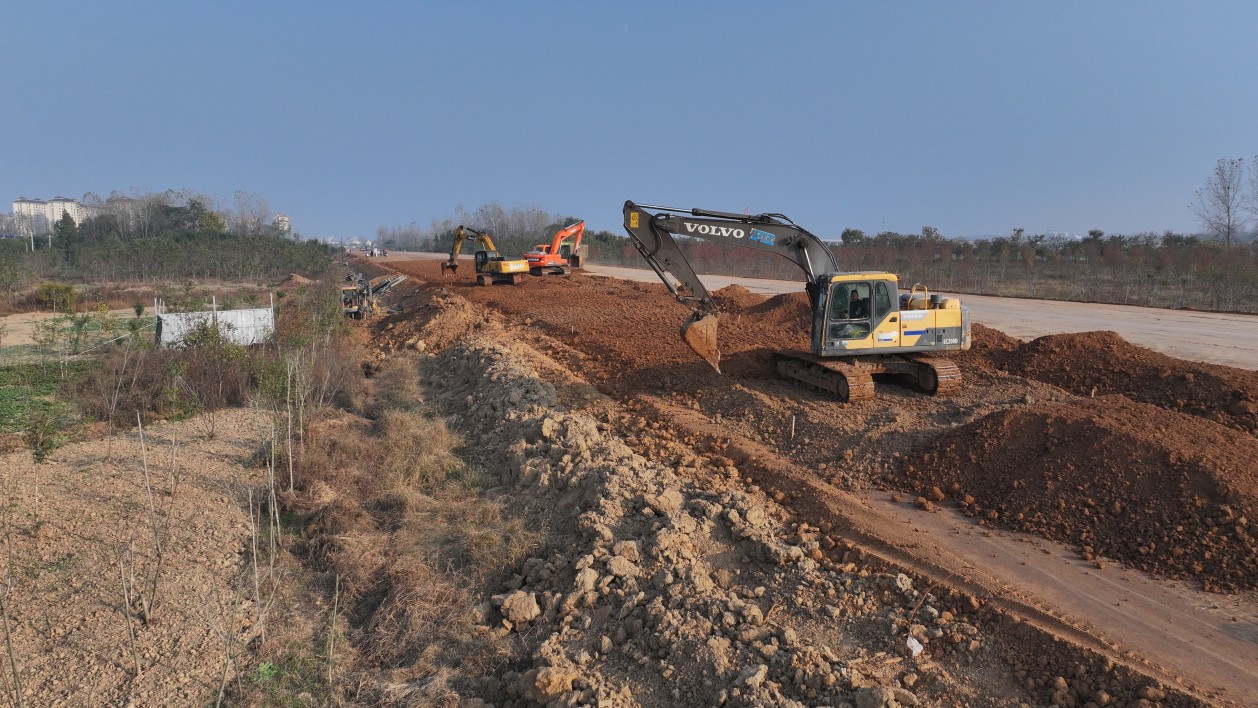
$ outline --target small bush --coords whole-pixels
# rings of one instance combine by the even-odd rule
[[[72,286],[67,284],[49,281],[40,284],[36,290],[36,299],[41,305],[51,310],[59,312],[73,312],[78,299],[78,294]]]

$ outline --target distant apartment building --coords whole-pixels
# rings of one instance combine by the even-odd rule
[[[103,212],[101,208],[83,204],[77,200],[61,197],[45,200],[21,197],[13,202],[13,217],[19,236],[32,236],[51,232],[53,225],[67,213],[78,224]]]

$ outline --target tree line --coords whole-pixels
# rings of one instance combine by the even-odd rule
[[[878,270],[898,273],[903,288],[921,282],[934,289],[948,292],[1223,311],[1258,312],[1258,244],[1228,244],[1172,232],[1108,236],[1096,229],[1080,240],[1026,234],[1019,228],[1009,236],[975,240],[942,237],[935,228],[925,227],[922,234],[880,233],[870,237],[855,229],[847,229],[840,240],[829,245],[843,271]],[[803,280],[803,273],[792,262],[749,249],[694,239],[677,240],[697,272],[795,280]],[[644,261],[631,245],[626,244],[618,263],[641,266]]]
[[[193,279],[256,281],[297,272],[315,276],[328,269],[333,248],[313,241],[299,241],[264,222],[269,209],[261,198],[238,192],[236,210],[217,210],[195,195],[169,192],[118,199],[98,217],[87,218],[80,225],[66,213],[54,224],[51,233],[32,239],[0,239],[0,291],[17,292],[45,280],[55,279],[73,282],[103,281],[145,283]]]
[[[1071,239],[1056,235],[1029,235],[1019,227],[1006,236],[983,239],[949,238],[929,225],[918,235],[888,231],[871,235],[850,227],[829,243],[842,270],[894,271],[906,287],[918,282],[948,292],[1223,311],[1258,312],[1258,243],[1171,232],[1112,235],[1093,229],[1085,239]],[[502,256],[517,257],[538,243],[548,242],[555,231],[577,220],[527,205],[510,207],[490,203],[469,211],[460,207],[452,216],[433,220],[429,226],[380,227],[377,236],[387,247],[449,252],[456,227],[461,224],[491,233]],[[678,243],[698,273],[795,280],[803,280],[803,273],[791,262],[756,250],[678,236]],[[606,231],[586,232],[584,242],[590,245],[591,262],[641,268],[646,264],[627,236]],[[464,253],[476,249],[465,243]]]

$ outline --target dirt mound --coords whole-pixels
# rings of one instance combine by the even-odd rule
[[[971,366],[987,371],[1001,371],[1012,353],[1024,344],[1019,340],[995,329],[976,323],[972,325],[971,348],[964,352],[950,353],[949,357],[960,365]]]
[[[1129,343],[1114,332],[1098,331],[1082,333],[1044,336],[1011,349],[987,335],[991,343],[982,358],[1007,372],[1051,384],[1082,396],[1123,395],[1134,400],[1204,418],[1237,430],[1258,434],[1258,372],[1177,359]]]
[[[375,343],[376,348],[391,352],[407,350],[433,352],[441,349],[468,333],[482,326],[485,316],[476,310],[465,298],[451,297],[448,291],[440,285],[425,284],[402,295],[399,300],[398,312],[387,317],[381,322]]]
[[[738,322],[745,318],[757,328],[786,329],[809,337],[812,319],[811,308],[806,292],[782,294],[769,297],[752,292],[738,285],[731,285],[716,291],[713,295],[727,319]],[[736,341],[738,337],[730,337]]]
[[[1121,704],[1137,700],[1141,683],[1093,659],[1064,659],[1059,646],[1044,646],[1040,664],[1018,669],[1028,680],[1016,681],[1008,669],[982,689],[953,673],[976,661],[996,662],[1001,639],[983,629],[979,602],[920,585],[908,575],[867,566],[861,554],[809,523],[783,524],[783,512],[756,487],[744,492],[732,460],[695,456],[684,439],[654,417],[626,416],[628,441],[644,441],[666,458],[678,454],[675,465],[640,457],[609,431],[611,420],[561,408],[554,388],[536,378],[526,362],[537,354],[473,337],[449,347],[425,366],[432,397],[463,431],[477,464],[501,480],[503,493],[525,507],[551,510],[544,522],[552,537],[480,608],[481,631],[514,638],[532,655],[479,682],[479,698],[490,703],[650,705],[846,705],[987,704],[993,695],[1045,703],[1082,700],[1103,690]],[[1096,677],[1058,686],[1053,679],[1076,665],[1075,675]],[[1034,637],[1017,641],[1022,653]]]
[[[316,282],[293,272],[276,286],[281,288],[298,287],[311,284],[311,283]]]
[[[755,293],[742,286],[733,284],[712,292],[713,299],[725,310],[739,311],[758,305],[766,299],[764,295]]]
[[[1085,558],[1108,556],[1150,573],[1200,581],[1206,590],[1234,591],[1258,589],[1258,547],[1251,522],[1258,510],[1258,440],[1209,422],[1115,396],[1077,402],[1001,411],[945,435],[919,449],[902,471],[906,481],[923,496],[942,502],[945,490],[970,514],[990,524],[1038,534],[1080,546]]]
[[[541,551],[504,590],[534,594],[543,615],[557,605],[555,624],[519,634],[550,647],[564,646],[566,656],[589,657],[598,674],[582,680],[596,694],[625,687],[639,703],[716,703],[726,689],[729,704],[745,703],[747,679],[759,684],[761,674],[752,663],[768,658],[764,686],[775,683],[779,692],[813,703],[806,689],[790,688],[799,675],[780,671],[779,661],[796,661],[794,654],[761,641],[747,646],[740,639],[739,611],[684,583],[694,565],[715,562],[725,591],[765,587],[774,622],[800,632],[802,619],[812,646],[878,647],[859,631],[847,635],[841,619],[849,617],[882,642],[893,631],[877,617],[891,609],[881,603],[860,605],[878,597],[877,591],[827,579],[815,587],[834,603],[837,615],[814,603],[813,592],[785,579],[752,548],[730,548],[743,529],[713,527],[688,536],[692,558],[657,555],[655,534],[673,531],[671,513],[662,516],[648,502],[622,508],[616,499],[653,497],[677,484],[696,523],[707,517],[708,503],[719,506],[715,521],[767,505],[756,486],[766,470],[786,459],[834,484],[858,486],[900,470],[903,454],[993,412],[1076,400],[1064,389],[1004,373],[994,360],[1021,344],[992,330],[978,329],[979,342],[989,342],[989,371],[976,366],[966,371],[966,386],[955,397],[935,398],[878,382],[879,400],[857,405],[843,405],[782,383],[767,362],[768,350],[809,347],[810,313],[803,290],[769,299],[737,288],[724,292],[718,340],[723,353],[722,375],[697,358],[680,340],[677,330],[691,312],[658,283],[635,283],[577,273],[565,278],[526,278],[518,286],[476,287],[470,276],[441,279],[435,263],[400,260],[389,265],[471,301],[485,324],[465,328],[472,340],[503,337],[514,355],[527,346],[550,363],[536,370],[556,388],[555,400],[592,405],[588,391],[611,396],[620,412],[598,414],[596,428],[618,431],[630,448],[677,475],[668,482],[634,463],[616,462],[613,476],[604,478],[603,464],[624,458],[601,444],[586,447],[576,439],[498,426],[469,442],[468,449],[477,451],[477,466],[496,473],[522,504],[564,512],[538,523],[570,540],[574,547]],[[431,382],[460,373],[450,390],[426,392],[468,434],[512,412],[512,391],[499,389],[514,379],[461,341],[436,356]],[[1054,640],[1033,665],[1015,665],[1020,685],[1045,704],[1054,702],[1056,686],[1072,687],[1079,669]],[[532,667],[514,665],[480,694],[498,700],[540,692],[541,678],[570,668],[566,661],[539,650]],[[642,556],[639,578],[651,578],[638,609],[665,601],[664,622],[653,612],[644,617],[620,603],[638,596],[610,570],[621,541],[636,541]],[[975,665],[987,666],[986,643],[925,623],[930,633],[926,655],[979,646]],[[804,550],[822,552],[821,567],[832,561],[841,569],[850,560],[843,535],[816,536]],[[1130,703],[1143,696],[1143,684],[1115,683],[1108,668],[1094,668],[1112,702]],[[596,593],[611,593],[570,613],[565,605],[579,573],[581,593],[591,575],[584,570],[597,571]],[[504,597],[487,610],[486,619],[494,632],[513,631],[496,618],[516,612],[515,599]],[[959,565],[956,573],[1001,597],[1007,591]],[[955,703],[982,703],[967,685],[948,682]],[[796,509],[803,503],[791,488],[770,490],[770,499]],[[1103,627],[1126,621],[1121,608],[1101,617],[1085,616]],[[702,639],[717,617],[727,644]],[[1028,646],[1021,630],[1010,647],[1016,657],[1026,656]],[[587,484],[605,478],[615,487],[610,499]],[[724,452],[758,444],[758,452],[745,460]],[[407,299],[394,329],[420,325],[400,321],[416,310]],[[730,492],[752,490],[751,505],[725,498]],[[568,509],[577,510],[580,529],[574,531],[564,519]],[[546,415],[573,429],[557,404]],[[1021,689],[1003,686],[988,695],[1014,696]],[[682,665],[670,662],[657,652],[688,657]],[[547,497],[539,502],[528,489],[545,486]],[[951,599],[934,609],[957,616]],[[841,681],[845,700],[852,700],[855,686]],[[931,683],[943,675],[932,670],[918,685]],[[588,530],[595,530],[598,549],[590,551]],[[1082,705],[1091,694],[1081,688],[1074,698]],[[932,600],[919,610],[908,607],[910,617],[919,617]],[[630,490],[644,482],[653,489],[645,493]],[[645,397],[660,406],[635,407]],[[626,611],[630,625],[613,620]],[[808,659],[803,683],[814,669]],[[568,637],[564,625],[582,632]],[[1158,656],[1179,659],[1171,649]],[[686,695],[669,696],[672,686]],[[810,617],[794,617],[798,607]],[[1101,592],[1100,608],[1110,604]]]

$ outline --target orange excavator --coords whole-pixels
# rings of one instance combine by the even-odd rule
[[[554,235],[551,244],[539,244],[531,251],[524,254],[523,258],[528,262],[529,272],[533,275],[551,274],[556,275],[565,275],[568,268],[575,269],[581,268],[582,255],[581,246],[585,225],[583,220],[561,229]],[[564,242],[569,239],[573,239],[570,244]]]

